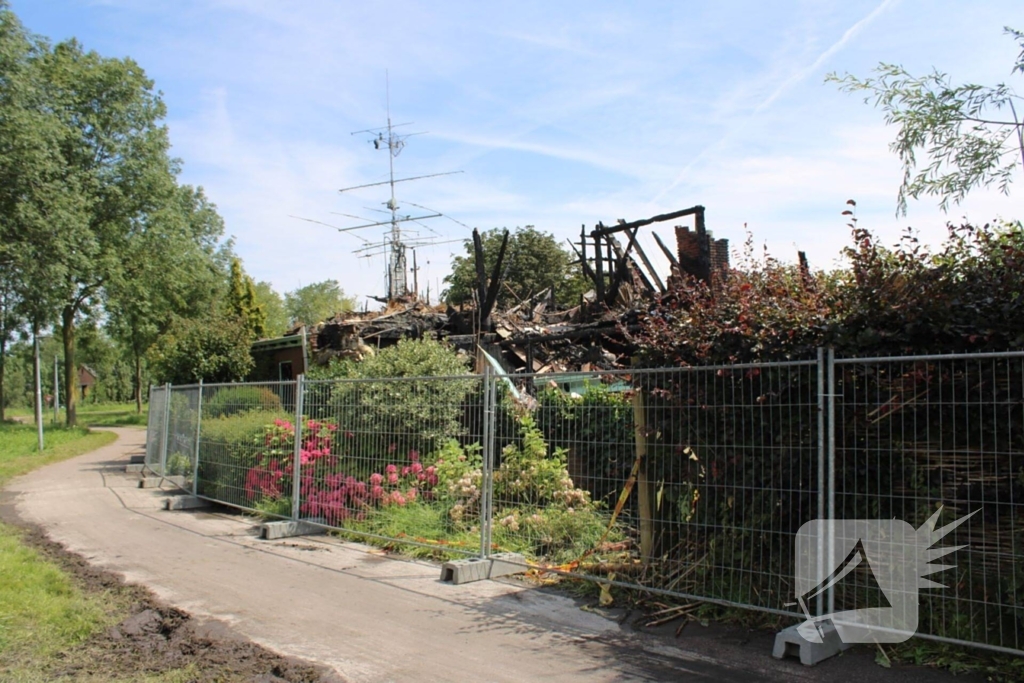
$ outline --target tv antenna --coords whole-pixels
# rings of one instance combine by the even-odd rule
[[[388,254],[386,279],[388,288],[387,297],[389,301],[406,296],[409,292],[406,250],[443,243],[411,232],[411,238],[404,237],[402,224],[411,222],[426,228],[432,233],[439,234],[420,221],[446,216],[441,212],[409,202],[407,203],[427,212],[422,215],[401,214],[395,188],[396,184],[461,173],[462,171],[445,172],[395,179],[394,161],[405,147],[408,138],[423,133],[412,133],[400,134],[394,129],[410,125],[410,123],[393,124],[390,114],[390,92],[389,77],[386,73],[387,126],[356,131],[350,135],[370,135],[369,141],[376,150],[387,150],[389,163],[389,180],[342,188],[339,193],[387,185],[390,190],[390,197],[384,205],[390,212],[390,219],[377,221],[369,219],[362,224],[338,229],[340,233],[389,225],[390,229],[381,242],[373,242],[364,239],[364,245],[353,253],[363,257],[369,257]],[[359,216],[340,214],[363,220]]]

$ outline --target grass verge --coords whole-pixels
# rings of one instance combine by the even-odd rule
[[[148,404],[144,403],[142,413],[137,413],[135,403],[100,403],[96,404],[78,404],[77,409],[78,423],[87,426],[146,426],[148,417]],[[10,408],[6,411],[9,417],[23,419],[29,423],[34,423],[34,411],[30,408]],[[43,410],[44,424],[51,424],[53,417],[53,408]],[[61,409],[58,417],[61,424],[65,418],[65,411]]]

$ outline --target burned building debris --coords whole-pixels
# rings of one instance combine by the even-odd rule
[[[600,223],[590,231],[581,230],[579,242],[569,242],[592,288],[573,307],[558,306],[551,288],[536,293],[504,311],[495,308],[505,269],[507,232],[492,269],[487,273],[480,236],[474,229],[473,242],[476,276],[473,303],[455,308],[447,305],[430,306],[411,295],[390,300],[383,311],[342,314],[307,329],[311,363],[324,364],[336,358],[361,358],[402,339],[442,338],[469,358],[475,358],[478,372],[485,362],[477,350],[482,349],[508,373],[537,373],[618,369],[628,366],[635,351],[626,336],[637,327],[640,315],[651,300],[667,291],[674,279],[690,276],[711,284],[729,268],[728,240],[714,238],[705,226],[705,208],[698,206],[631,222],[621,220],[609,227]],[[693,215],[694,228],[673,225],[677,248],[671,250],[660,235],[653,233],[654,240],[669,262],[671,273],[664,280],[638,241],[639,230],[649,225],[672,221]]]

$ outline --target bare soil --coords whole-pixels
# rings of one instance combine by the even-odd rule
[[[63,681],[81,678],[122,679],[130,680],[147,675],[167,673],[185,669],[191,673],[187,680],[196,682],[297,683],[344,683],[344,679],[326,668],[277,654],[238,635],[221,622],[197,619],[182,610],[164,604],[144,587],[125,583],[118,575],[92,566],[82,557],[49,540],[39,528],[25,523],[16,516],[10,501],[0,501],[0,520],[23,530],[23,541],[65,571],[83,592],[108,596],[117,604],[128,605],[127,613],[117,625],[95,635],[84,643],[41,665],[44,680]]]

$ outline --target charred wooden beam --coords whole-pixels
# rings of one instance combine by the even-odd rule
[[[637,235],[639,228],[636,228],[625,233],[629,236],[629,246],[633,247],[652,278],[657,287],[660,292],[665,292],[665,287],[648,257],[639,244],[637,239]],[[653,287],[648,282],[648,287],[653,292]]]
[[[502,241],[491,277],[488,290],[480,312],[480,318],[481,322],[480,329],[484,330],[490,328],[490,316],[497,298],[503,278],[502,267],[504,260],[509,239],[509,231],[505,229]]]
[[[653,223],[667,221],[686,216],[693,215],[697,216],[697,221],[698,225],[703,225],[705,207],[699,205],[671,213],[657,215],[646,219],[610,226],[599,225],[590,235],[596,237],[641,227]]]
[[[656,242],[670,262],[671,265],[677,268],[679,267],[679,262],[676,256],[664,243],[657,233],[651,232]]]

